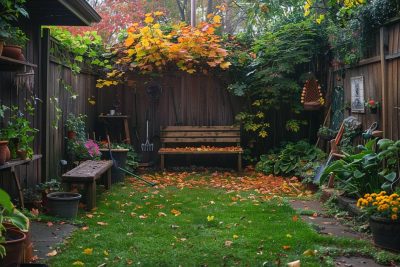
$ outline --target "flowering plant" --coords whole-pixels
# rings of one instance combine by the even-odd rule
[[[99,147],[93,140],[89,139],[85,141],[75,140],[68,140],[67,147],[69,156],[73,159],[82,160],[96,160],[100,159],[101,153],[99,150]]]
[[[357,206],[359,207],[371,216],[373,216],[385,219],[390,219],[394,221],[398,220],[400,205],[400,199],[399,195],[395,193],[388,195],[384,190],[379,193],[365,194],[363,198],[359,198],[357,202]]]
[[[379,102],[378,102],[373,99],[369,99],[366,103],[365,101],[365,105],[367,108],[374,109],[375,109],[379,107]]]

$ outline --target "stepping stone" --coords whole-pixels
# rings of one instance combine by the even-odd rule
[[[55,249],[56,249],[57,245],[63,242],[77,227],[73,225],[65,223],[65,224],[54,223],[52,226],[48,226],[47,223],[38,222],[34,221],[31,221],[30,229],[33,245],[34,252],[33,254],[37,256],[39,261],[46,258],[46,254]]]

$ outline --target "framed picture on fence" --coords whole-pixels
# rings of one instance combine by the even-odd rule
[[[351,86],[351,112],[358,113],[363,113],[365,112],[365,108],[364,103],[365,102],[364,97],[364,81],[363,76],[355,76],[357,77],[352,77],[350,78]]]

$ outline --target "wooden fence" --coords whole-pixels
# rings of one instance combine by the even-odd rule
[[[351,103],[351,86],[350,81],[351,77],[363,76],[364,80],[364,100],[373,99],[378,101],[382,104],[382,108],[378,114],[371,114],[367,108],[365,113],[351,113],[351,115],[357,117],[362,123],[364,129],[368,128],[376,120],[379,124],[379,129],[383,130],[385,138],[396,139],[400,139],[400,96],[399,92],[400,80],[400,19],[396,19],[381,28],[378,34],[377,43],[375,49],[371,49],[372,53],[369,53],[369,57],[362,60],[355,66],[346,68],[344,78],[340,78],[339,72],[335,72],[338,78],[335,81],[335,85],[343,85],[345,94],[345,102]]]
[[[40,131],[35,135],[34,146],[34,153],[44,155],[41,160],[18,168],[23,188],[32,188],[39,183],[48,179],[55,178],[61,174],[60,160],[65,158],[65,123],[68,113],[80,113],[87,114],[88,130],[94,129],[94,125],[96,108],[88,103],[88,98],[96,94],[95,89],[96,77],[88,71],[83,71],[79,74],[73,75],[71,69],[58,59],[51,48],[57,45],[56,41],[50,38],[48,30],[41,31],[40,27],[27,25],[25,31],[31,41],[27,46],[24,53],[27,61],[38,66],[34,68],[35,74],[35,85],[32,91],[21,89],[17,92],[14,82],[16,71],[0,71],[0,103],[7,106],[18,105],[20,110],[24,109],[26,100],[33,96],[38,99],[34,116],[27,116],[31,121],[33,127]],[[9,174],[0,171],[0,187],[3,188],[13,196],[16,196],[16,188]],[[7,115],[1,123],[1,127],[5,127],[8,119]],[[57,120],[57,107],[61,108],[62,112]],[[73,90],[77,95],[76,100],[70,96]]]

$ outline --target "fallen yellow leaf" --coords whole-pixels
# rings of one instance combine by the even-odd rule
[[[55,256],[56,254],[57,256],[57,251],[55,250],[52,251],[46,254],[46,256],[51,257]]]
[[[181,212],[175,209],[172,209],[171,212],[173,214],[176,216],[182,215],[181,214]]]
[[[214,220],[214,216],[210,215],[207,216],[207,221],[209,221],[209,222]]]
[[[238,235],[234,234],[233,237],[234,239],[238,239],[240,237]]]
[[[75,263],[74,261],[72,265],[77,266],[84,266],[85,264],[81,261],[75,261]]]
[[[83,253],[87,255],[92,255],[93,251],[93,248],[87,248],[83,250]]]

